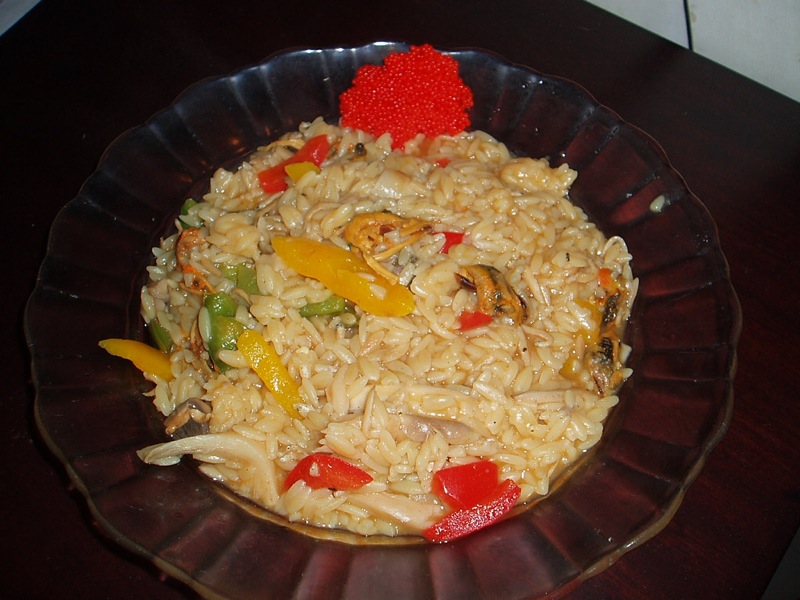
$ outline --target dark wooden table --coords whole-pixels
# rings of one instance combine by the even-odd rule
[[[70,490],[66,473],[39,440],[32,419],[33,390],[22,326],[23,309],[43,256],[49,227],[59,209],[74,196],[112,139],[165,106],[189,84],[260,60],[274,51],[293,46],[355,45],[383,38],[453,47],[473,46],[489,49],[542,72],[574,79],[624,118],[657,138],[692,190],[705,202],[717,223],[744,314],[732,423],[672,521],[660,534],[578,589],[576,598],[758,598],[767,585],[800,521],[800,364],[793,348],[800,338],[797,283],[800,241],[800,105],[725,69],[578,0],[339,2],[315,3],[190,0],[124,2],[44,0],[0,39],[0,199],[7,215],[1,220],[6,279],[0,298],[3,330],[9,336],[3,347],[2,452],[3,492],[0,496],[0,588],[6,598],[80,597],[168,599],[193,597],[181,584],[163,581],[156,568],[112,545],[93,527],[81,496]]]

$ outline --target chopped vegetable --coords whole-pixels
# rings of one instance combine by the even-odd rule
[[[411,313],[415,306],[413,294],[404,286],[392,283],[377,274],[367,263],[354,253],[333,245],[304,238],[286,237],[277,237],[272,240],[273,247],[280,258],[290,267],[302,275],[318,280],[335,294],[354,302],[365,311],[380,316],[404,316]]]
[[[235,286],[249,294],[259,294],[260,292],[258,288],[256,271],[253,265],[248,263],[243,262],[233,265],[224,265],[218,266],[225,277],[233,282]]]
[[[234,298],[228,294],[223,292],[205,295],[203,304],[212,317],[218,316],[233,317],[235,316],[238,305]]]
[[[465,311],[459,315],[460,330],[465,331],[473,329],[490,324],[493,320],[492,316],[482,312],[476,311]]]
[[[166,353],[170,353],[173,346],[173,341],[168,330],[156,320],[154,319],[147,324],[147,328],[153,341],[158,349]]]
[[[236,350],[238,338],[246,327],[234,318],[238,304],[229,294],[222,292],[207,294],[204,299],[203,307],[207,310],[209,319],[208,321],[209,327],[206,344],[209,355],[215,366],[222,372],[227,371],[230,367],[219,358],[219,350]]]
[[[496,464],[486,459],[439,470],[433,476],[431,487],[432,491],[454,509],[467,509],[485,500],[498,487],[498,468]]]
[[[222,373],[226,371],[231,367],[220,358],[218,353],[222,350],[237,350],[236,340],[246,327],[233,317],[218,316],[211,319],[210,337],[207,341],[207,347],[209,355],[216,366]]]
[[[607,268],[600,268],[598,274],[598,282],[600,286],[607,290],[610,290],[614,286],[614,282],[612,276],[611,270]]]
[[[271,344],[260,334],[251,330],[244,330],[238,338],[237,347],[246,360],[248,364],[256,373],[278,402],[290,416],[297,419],[301,416],[295,406],[302,401],[298,387],[281,361]]]
[[[496,487],[490,495],[472,507],[453,511],[422,532],[424,537],[431,541],[442,542],[459,538],[497,522],[513,508],[520,496],[521,490],[517,484],[511,479],[506,479]]]
[[[173,377],[171,369],[169,355],[139,341],[113,338],[100,341],[98,345],[112,355],[129,360],[141,371],[145,374],[158,377],[164,380],[171,380]]]
[[[453,232],[445,231],[447,232],[442,232],[445,237],[445,241],[443,246],[439,253],[443,254],[448,254],[449,250],[455,245],[462,244],[465,236],[464,232]]]
[[[192,227],[192,224],[186,220],[182,218],[188,215],[190,209],[199,203],[195,200],[190,198],[185,201],[180,210],[180,214],[179,221],[183,229]]]
[[[330,297],[320,302],[306,304],[306,305],[299,309],[299,313],[302,317],[307,318],[314,316],[319,316],[337,314],[344,312],[349,308],[347,300],[337,295],[331,295]]]
[[[320,173],[320,167],[311,162],[305,161],[304,162],[288,164],[285,168],[285,172],[294,183],[298,182],[306,173],[311,172]]]
[[[352,86],[340,96],[341,121],[344,126],[364,130],[378,137],[384,133],[391,134],[393,148],[399,148],[419,133],[431,138],[442,134],[455,135],[466,129],[471,121],[466,111],[473,105],[472,93],[458,74],[459,66],[455,59],[437,51],[431,45],[411,46],[409,53],[396,52],[387,56],[383,65],[365,65],[358,69]]]
[[[308,140],[293,156],[263,171],[258,174],[259,182],[264,192],[268,194],[283,192],[288,188],[286,168],[290,165],[307,162],[316,167],[320,167],[327,156],[331,146],[326,135],[322,134]]]
[[[284,483],[284,489],[289,489],[297,480],[302,480],[313,489],[328,488],[334,490],[354,490],[362,487],[373,480],[373,477],[363,470],[349,462],[330,454],[314,453],[303,458],[289,474]]]
[[[180,210],[180,215],[183,216],[187,215],[190,209],[199,203],[195,200],[191,198],[186,199]]]

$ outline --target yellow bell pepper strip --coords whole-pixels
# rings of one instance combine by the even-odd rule
[[[291,417],[300,419],[301,415],[294,406],[302,401],[297,385],[290,375],[272,346],[261,334],[251,330],[245,330],[239,337],[237,341],[238,349],[249,365],[256,373],[278,402]]]
[[[414,310],[415,304],[413,295],[404,285],[391,283],[379,275],[360,257],[354,253],[331,244],[298,237],[277,237],[272,239],[272,245],[279,257],[290,267],[302,275],[318,280],[335,294],[347,299],[361,307],[364,311],[379,316],[406,316]]]
[[[302,480],[313,489],[325,488],[345,491],[358,489],[372,481],[373,477],[363,470],[339,457],[333,455],[320,453],[314,453],[301,459],[287,477],[284,483],[284,489],[288,490],[297,480]]]
[[[423,536],[430,541],[439,542],[448,541],[462,537],[497,522],[514,507],[521,493],[519,486],[511,479],[506,479],[496,487],[490,495],[472,507],[453,511],[423,531]]]
[[[308,172],[314,172],[319,173],[321,169],[318,166],[311,162],[305,161],[306,162],[294,163],[285,166],[285,172],[293,182],[297,182]]]
[[[99,341],[98,345],[110,354],[131,361],[139,370],[148,375],[154,376],[167,381],[172,379],[173,375],[170,366],[170,359],[168,355],[142,342],[124,339],[111,338]]]

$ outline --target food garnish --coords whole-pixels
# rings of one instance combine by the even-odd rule
[[[302,400],[298,387],[272,346],[262,335],[251,330],[246,330],[238,337],[237,347],[246,360],[248,364],[256,373],[276,400],[292,418],[299,418],[300,414],[296,407]]]
[[[318,280],[332,292],[353,302],[369,313],[380,316],[404,316],[412,312],[415,304],[413,294],[403,285],[389,281],[377,273],[363,260],[352,252],[334,245],[305,238],[291,237],[274,237],[272,241],[272,245],[279,257],[290,267],[302,275]]]
[[[314,170],[318,172],[321,165],[327,156],[330,148],[329,142],[326,135],[320,135],[310,139],[291,157],[259,173],[258,177],[261,187],[266,194],[273,194],[285,191],[288,187],[287,177],[297,182],[306,172]]]
[[[171,368],[169,355],[145,343],[133,340],[111,338],[99,341],[98,345],[112,355],[129,360],[144,374],[158,377],[164,380],[170,380],[173,376]]]
[[[430,490],[454,509],[467,509],[486,499],[495,489],[498,485],[498,469],[496,464],[488,460],[484,459],[474,462],[441,469],[434,474]]]
[[[444,542],[460,538],[497,522],[507,514],[513,508],[520,496],[522,489],[511,479],[506,479],[494,488],[487,497],[470,507],[456,510],[448,514],[428,528],[423,533],[424,537],[431,541],[438,542]]]
[[[473,104],[473,94],[458,74],[458,63],[451,57],[437,51],[428,44],[411,47],[408,53],[392,53],[385,58],[383,66],[365,65],[358,70],[352,86],[340,96],[341,121],[343,126],[364,130],[378,137],[384,133],[391,134],[393,148],[399,148],[420,133],[432,138],[441,135],[455,135],[465,130],[471,123],[467,111]]]
[[[313,489],[325,488],[342,491],[359,489],[373,480],[373,477],[363,470],[349,462],[334,455],[319,453],[313,453],[301,459],[287,477],[284,483],[284,489],[290,489],[297,481],[302,480]]]
[[[478,311],[464,311],[459,316],[459,329],[462,331],[467,331],[488,325],[493,322],[493,317],[486,313]]]
[[[230,368],[219,356],[220,350],[235,350],[238,337],[245,329],[244,325],[235,318],[238,304],[234,298],[225,292],[219,292],[205,295],[198,323],[200,323],[200,333],[212,362],[219,371],[224,372]]]
[[[445,238],[444,243],[440,251],[441,254],[448,254],[450,249],[454,246],[460,244],[464,242],[465,234],[462,232],[456,232],[446,231],[442,232]]]

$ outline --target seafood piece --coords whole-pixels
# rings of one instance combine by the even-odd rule
[[[432,225],[424,220],[401,217],[389,212],[375,212],[357,215],[346,227],[343,233],[344,239],[350,244],[360,250],[364,259],[373,269],[392,283],[396,283],[400,280],[397,275],[380,264],[381,261],[387,260],[418,240],[431,229]]]
[[[476,441],[480,435],[471,427],[461,422],[449,419],[409,414],[402,414],[400,418],[400,429],[411,441],[422,442],[434,433],[440,433],[450,444],[466,444]]]
[[[516,293],[499,270],[494,267],[487,265],[476,264],[462,268],[456,275],[459,282],[466,289],[474,290],[477,294],[478,306],[479,311],[493,317],[501,317],[516,325],[523,323],[527,316],[527,305],[520,295]]]
[[[620,356],[621,341],[615,332],[609,332],[602,335],[592,352],[588,353],[586,362],[600,396],[606,396],[614,393],[625,380],[621,370],[623,366]]]
[[[197,248],[208,244],[198,228],[190,227],[181,231],[178,238],[175,249],[176,262],[178,267],[184,275],[184,280],[181,285],[185,289],[191,293],[199,294],[203,294],[207,292],[213,292],[213,288],[206,278],[204,273],[196,267],[190,263],[192,251]]]
[[[599,338],[592,351],[587,353],[585,362],[594,382],[598,392],[603,396],[615,393],[624,381],[622,370],[624,365],[621,356],[622,343],[619,336],[619,329],[616,322],[622,296],[621,290],[614,285],[614,292],[607,294],[603,301],[603,311],[599,331]]]

